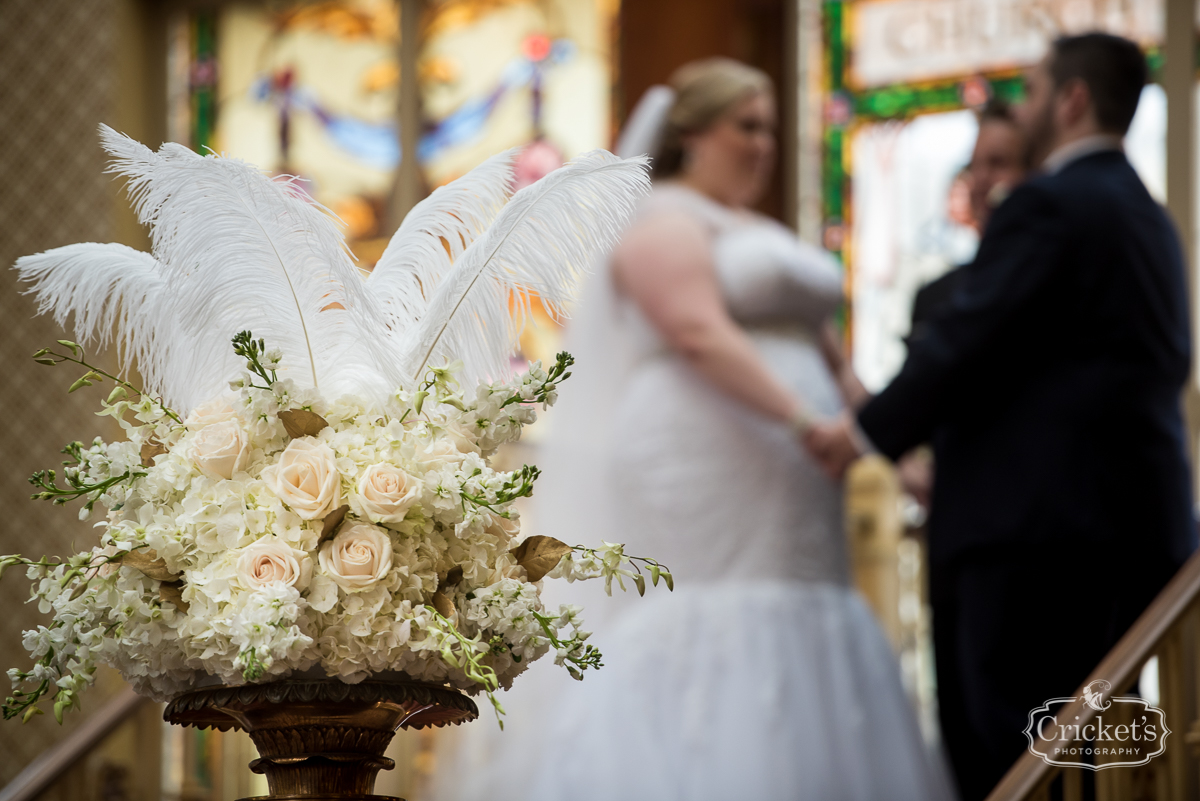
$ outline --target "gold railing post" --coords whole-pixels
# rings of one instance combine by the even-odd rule
[[[900,642],[898,547],[904,531],[900,511],[900,487],[897,473],[888,460],[878,455],[868,455],[853,463],[846,474],[846,524],[855,583],[873,611],[894,649],[899,650]]]
[[[1062,769],[1061,774],[1063,778],[1063,801],[1083,801],[1083,790],[1082,773],[1080,769],[1074,768]]]

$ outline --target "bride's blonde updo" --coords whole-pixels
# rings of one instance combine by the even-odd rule
[[[747,97],[759,93],[772,94],[773,82],[764,72],[736,60],[722,57],[714,57],[688,63],[676,70],[670,80],[670,86],[676,93],[676,97],[668,115],[658,155],[653,164],[653,177],[659,180],[676,174],[682,169],[684,158],[683,138],[688,134],[704,130],[735,104]]]

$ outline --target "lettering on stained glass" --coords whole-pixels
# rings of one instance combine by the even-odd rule
[[[1161,0],[861,0],[850,5],[851,52],[849,81],[856,89],[1024,67],[1037,61],[1055,36],[1100,29],[1131,38],[1146,46],[1160,43],[1163,35],[1163,4]]]

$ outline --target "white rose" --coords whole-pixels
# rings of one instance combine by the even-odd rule
[[[388,534],[384,530],[366,523],[356,522],[345,524],[334,538],[323,545],[319,553],[319,563],[323,571],[348,593],[370,588],[383,579],[392,567],[392,545]]]
[[[399,523],[403,520],[408,510],[418,499],[421,488],[421,482],[394,465],[382,463],[369,466],[359,480],[357,486],[359,501],[365,516],[375,522]]]
[[[236,419],[237,413],[227,398],[219,397],[205,402],[193,408],[185,420],[186,427],[191,430],[196,430],[212,424]]]
[[[291,441],[280,457],[278,464],[264,473],[264,477],[278,497],[282,500],[301,518],[311,520],[323,518],[341,504],[340,476],[337,470],[334,452],[327,444],[312,437],[304,437]]]
[[[313,571],[312,561],[308,554],[291,546],[275,537],[267,537],[243,548],[237,562],[237,573],[240,583],[247,589],[258,589],[277,581],[300,590],[305,589],[311,580]]]
[[[249,449],[247,435],[236,420],[229,420],[205,426],[196,436],[192,445],[192,459],[206,472],[224,479],[231,479],[234,474],[244,469],[247,462]]]

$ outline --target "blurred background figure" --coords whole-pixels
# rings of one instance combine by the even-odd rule
[[[1020,132],[1010,106],[1005,100],[992,98],[979,113],[979,131],[969,165],[964,169],[961,182],[955,181],[954,187],[962,186],[965,190],[970,225],[981,235],[986,228],[992,212],[1024,178],[1026,170],[1026,155]],[[960,265],[921,288],[914,297],[908,341],[920,336],[922,327],[946,306],[961,278],[964,265]],[[936,441],[932,450],[926,447],[916,449],[903,457],[898,464],[902,485],[924,508],[928,509],[935,477]],[[953,196],[949,204],[954,209]]]

